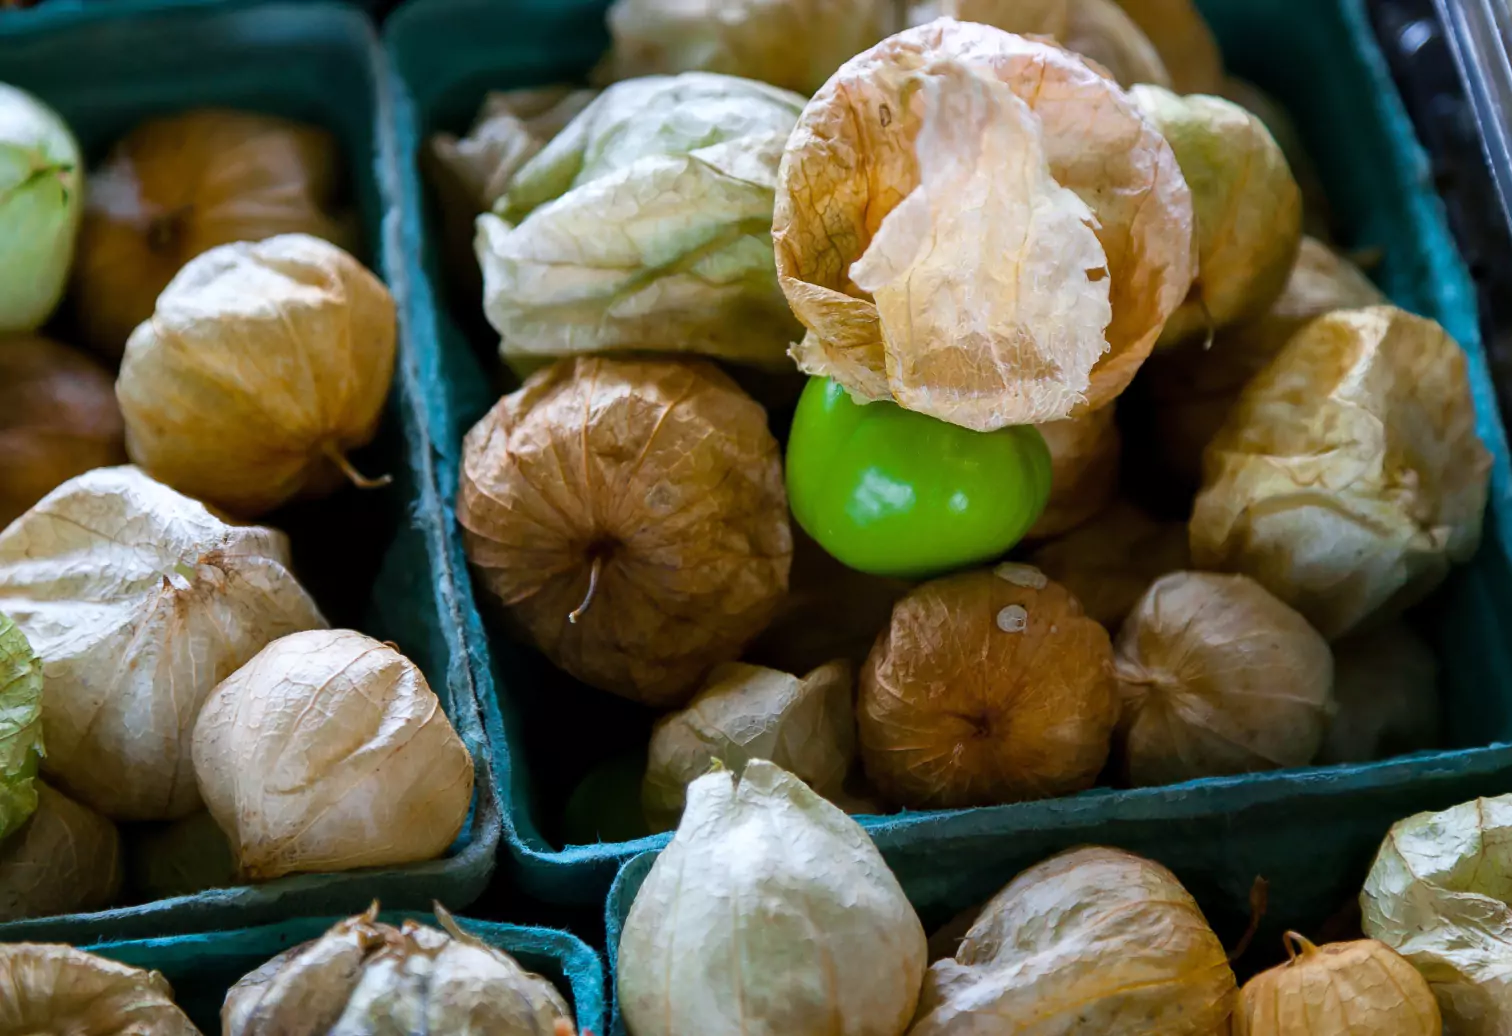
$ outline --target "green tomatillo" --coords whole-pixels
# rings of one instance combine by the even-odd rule
[[[1033,426],[1014,426],[983,434],[884,402],[857,405],[838,382],[814,377],[805,388],[792,425],[787,454],[787,483],[792,511],[802,528],[837,559],[856,570],[884,576],[923,577],[994,558],[1009,550],[1031,528],[1047,504],[1051,486],[1051,457],[1042,436]]]

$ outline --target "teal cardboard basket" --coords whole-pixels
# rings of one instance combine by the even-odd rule
[[[1512,625],[1512,470],[1480,339],[1472,284],[1450,237],[1425,161],[1370,31],[1363,0],[1198,0],[1225,49],[1231,70],[1268,90],[1289,109],[1319,167],[1345,247],[1379,252],[1375,278],[1397,304],[1442,322],[1468,352],[1481,434],[1495,457],[1490,511],[1481,553],[1415,616],[1441,655],[1450,749],[1366,765],[1298,769],[1131,790],[1099,789],[1057,800],[947,813],[910,813],[862,820],[881,846],[912,868],[912,888],[926,904],[942,898],[978,860],[995,882],[1009,861],[1018,866],[1102,832],[1150,845],[1189,839],[1193,853],[1225,863],[1201,872],[1223,886],[1212,899],[1244,903],[1254,873],[1288,873],[1307,885],[1308,908],[1337,899],[1342,874],[1368,856],[1391,819],[1512,787],[1512,652],[1501,629]],[[462,436],[496,399],[505,382],[476,288],[444,269],[436,205],[422,174],[424,142],[434,131],[464,132],[486,90],[581,80],[605,48],[604,4],[595,0],[411,0],[388,19],[383,37],[398,81],[394,90],[403,202],[403,261],[412,281],[410,321],[434,390],[440,487],[449,507],[455,494]],[[547,901],[585,905],[603,894],[620,863],[664,840],[564,844],[562,818],[569,790],[593,765],[645,742],[652,715],[576,683],[478,616],[480,597],[455,559],[477,692],[494,745],[509,869],[523,889]],[[941,843],[972,849],[938,855]]]
[[[0,20],[0,79],[36,93],[66,117],[93,165],[114,141],[147,117],[204,105],[240,107],[309,120],[331,128],[342,145],[353,196],[365,233],[363,260],[387,280],[401,302],[400,351],[395,383],[378,440],[355,459],[364,471],[393,473],[391,488],[365,493],[350,488],[328,499],[290,506],[267,519],[291,536],[297,570],[333,625],[353,627],[394,643],[419,664],[475,759],[477,790],[464,831],[443,858],[413,866],[329,875],[306,875],[82,915],[0,924],[0,938],[85,942],[261,924],[296,916],[358,912],[375,897],[397,909],[428,909],[434,900],[461,910],[482,894],[492,873],[500,830],[489,743],[474,695],[461,625],[472,607],[456,597],[451,566],[451,522],[438,495],[431,428],[415,345],[404,329],[404,272],[388,267],[384,236],[396,230],[393,143],[386,114],[384,59],[369,20],[357,9],[330,3],[273,3],[259,6],[121,1],[78,8],[40,8]],[[67,341],[67,306],[51,330]]]
[[[176,1002],[203,1033],[220,1033],[220,1010],[227,990],[242,977],[281,952],[319,936],[341,919],[334,917],[299,919],[278,924],[209,933],[100,943],[83,947],[92,952],[133,966],[162,972],[174,989]],[[589,1031],[603,1036],[606,1006],[603,966],[597,954],[577,938],[563,931],[477,921],[458,917],[457,922],[463,930],[491,946],[509,953],[527,969],[551,980],[573,1008],[580,1034]],[[386,912],[379,919],[395,925],[408,918],[433,926],[436,919],[431,914]]]

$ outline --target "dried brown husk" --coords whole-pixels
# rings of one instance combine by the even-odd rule
[[[558,362],[503,399],[467,436],[457,509],[468,557],[483,586],[554,663],[593,686],[660,707],[685,703],[712,666],[735,659],[772,618],[787,588],[792,546],[779,454],[763,410],[709,363],[581,358]]]
[[[1431,649],[1407,622],[1397,621],[1347,637],[1333,645],[1335,664],[1335,697],[1337,706],[1317,761],[1325,764],[1369,761],[1436,747],[1441,736],[1442,718],[1437,683],[1438,663]]]
[[[1065,588],[1081,603],[1087,615],[1114,633],[1157,578],[1190,567],[1187,529],[1183,522],[1159,522],[1128,502],[1119,502],[1064,537],[1039,547],[1028,560]]]
[[[1173,81],[1173,89],[1182,94],[1217,94],[1224,79],[1222,56],[1215,37],[1192,0],[1117,0],[1120,5],[1140,27],[1156,48]]]
[[[36,334],[0,338],[0,529],[10,523],[58,485],[87,470],[126,462],[124,429],[110,373],[82,353]]]
[[[1255,114],[1262,120],[1282,150],[1301,192],[1303,203],[1303,220],[1305,233],[1326,241],[1332,239],[1332,210],[1315,163],[1312,159],[1291,116],[1279,102],[1250,82],[1228,76],[1223,82],[1218,94]]]
[[[1328,639],[1339,638],[1369,619],[1386,620],[1422,598],[1442,582],[1452,564],[1470,559],[1480,540],[1491,458],[1477,436],[1465,354],[1437,323],[1387,306],[1332,313],[1306,325],[1262,373],[1249,383],[1204,457],[1204,483],[1189,524],[1194,562],[1203,569],[1244,572],[1308,618]]]
[[[241,876],[257,882],[296,872],[320,872],[418,862],[440,856],[460,832],[472,799],[474,762],[418,667],[391,646],[350,630],[319,630],[287,636],[271,644],[215,689],[201,710],[192,738],[194,766],[206,807],[230,840]]]
[[[961,1036],[989,1032],[1183,1036],[1209,1036],[1225,1032],[1239,993],[1223,947],[1191,896],[1165,867],[1117,849],[1090,847],[1064,852],[1022,872],[989,902],[952,957],[931,967],[911,1036]]]
[[[1366,939],[1317,946],[1293,931],[1284,936],[1289,961],[1256,975],[1244,985],[1234,1017],[1234,1036],[1440,1036],[1443,1030],[1439,1008],[1426,981],[1411,964],[1382,942]]]
[[[1316,756],[1333,709],[1333,660],[1328,644],[1304,619],[1247,577],[1179,571],[1156,580],[1127,619],[1118,636],[1115,665],[1123,710],[1119,734],[1123,762],[1131,785],[1167,784],[1195,778],[1305,765]]]
[[[773,231],[780,280],[794,313],[810,330],[792,353],[804,371],[836,377],[858,400],[884,399],[977,430],[1057,420],[1104,406],[1127,386],[1191,284],[1195,268],[1191,198],[1169,146],[1115,84],[1070,51],[978,24],[943,19],[898,34],[848,62],[808,104],[788,144],[780,175]]]
[[[1117,492],[1121,442],[1113,406],[1109,405],[1086,415],[1038,426],[1050,452],[1052,467],[1051,493],[1047,505],[1026,538],[1046,539],[1062,535],[1090,520],[1111,503]]]
[[[1069,7],[1069,23],[1064,35],[1057,37],[1067,48],[1093,60],[1125,88],[1142,83],[1171,87],[1172,78],[1154,45],[1128,13],[1113,0],[1071,0]]]
[[[340,156],[334,136],[322,128],[260,114],[207,108],[145,122],[116,144],[102,166],[91,172],[73,275],[74,307],[85,342],[112,357],[120,356],[134,327],[151,316],[156,298],[187,261],[215,246],[291,233],[312,234],[348,248],[355,244],[354,225],[339,208],[343,194]]]
[[[886,800],[908,808],[955,808],[1052,797],[1090,788],[1106,760],[1118,712],[1108,632],[1084,614],[1076,598],[1029,566],[1006,563],[995,569],[965,573],[923,584],[901,600],[861,673],[858,713],[861,754],[868,776]]]
[[[112,905],[120,892],[123,871],[120,839],[116,826],[108,819],[75,802],[45,784],[37,782],[38,806],[25,825],[0,844],[0,923],[35,917],[95,911]]]
[[[659,719],[651,736],[642,800],[648,824],[656,831],[674,828],[683,810],[687,785],[706,773],[717,763],[739,775],[750,759],[766,759],[783,768],[832,801],[844,797],[844,784],[855,756],[854,673],[848,662],[830,662],[801,677],[745,663],[729,663],[716,667],[686,708]]]
[[[0,997],[0,1036],[36,1036],[43,1033],[74,1034],[129,1034],[133,1036],[200,1036],[199,1031],[173,1002],[171,987],[160,973],[138,969],[64,945],[13,943],[0,945],[0,986],[7,994]]]
[[[381,418],[395,364],[396,309],[388,289],[349,254],[318,238],[291,233],[260,242],[224,245],[194,258],[162,292],[152,316],[131,334],[116,388],[126,426],[128,451],[135,462],[164,483],[241,517],[257,517],[299,495],[323,496],[349,481],[367,485],[345,456],[373,439]]]

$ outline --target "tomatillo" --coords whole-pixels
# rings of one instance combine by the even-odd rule
[[[973,431],[885,402],[857,405],[840,384],[824,377],[809,380],[797,407],[787,448],[786,477],[791,509],[801,527],[839,561],[854,569],[881,576],[922,577],[998,557],[1018,542],[1044,511],[1051,489],[1051,454],[1034,426],[1014,426],[987,433]]]

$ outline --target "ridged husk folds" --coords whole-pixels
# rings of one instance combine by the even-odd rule
[[[867,775],[885,799],[907,808],[956,808],[1052,797],[1090,788],[1106,760],[1117,712],[1109,636],[1067,591],[1028,566],[1007,563],[997,568],[961,574],[923,584],[901,600],[862,671],[857,709],[861,752]]]
[[[214,690],[201,712],[193,736],[193,762],[206,806],[231,841],[242,877],[264,880],[295,872],[330,871],[416,862],[440,856],[460,832],[472,799],[474,762],[418,667],[391,646],[350,630],[323,630],[292,635],[275,641]]]
[[[212,247],[291,233],[313,234],[349,248],[353,243],[352,226],[334,211],[341,190],[340,159],[335,138],[325,129],[260,114],[219,109],[200,109],[143,123],[116,144],[102,166],[91,173],[73,276],[76,310],[85,342],[110,356],[120,356],[134,327],[151,316],[156,299],[186,262]]]
[[[1340,637],[1367,620],[1388,618],[1420,600],[1442,582],[1452,564],[1469,560],[1479,543],[1488,490],[1490,455],[1477,437],[1465,353],[1437,323],[1387,306],[1331,314],[1309,323],[1247,387],[1204,457],[1204,481],[1190,521],[1193,559],[1201,569],[1245,572],[1302,614],[1329,639]]]
[[[1165,784],[1189,779],[1308,764],[1318,752],[1333,708],[1333,660],[1328,644],[1303,618],[1246,577],[1179,571],[1156,580],[1125,623],[1118,636],[1116,668],[1123,711],[1120,733],[1123,759],[1131,784]]]
[[[0,611],[0,840],[4,839],[24,823],[37,807],[39,783],[36,779],[39,759],[43,753],[42,723],[43,663],[23,632],[9,616]]]
[[[42,771],[68,795],[116,820],[160,820],[189,815],[201,802],[190,757],[190,739],[200,707],[213,688],[269,643],[283,635],[326,625],[317,607],[293,576],[287,538],[270,528],[227,524],[204,507],[130,467],[98,469],[65,483],[0,534],[0,610],[12,616],[45,662],[43,718],[47,747]]]
[[[13,943],[0,945],[0,986],[7,994],[0,998],[0,1036],[35,1036],[42,1033],[93,1034],[118,1033],[133,1036],[200,1036],[199,1031],[173,1002],[171,988],[161,974],[139,969],[64,945]]]
[[[22,828],[0,843],[0,923],[27,918],[95,911],[113,905],[120,891],[123,877],[121,843],[117,827],[109,820],[38,781],[36,787],[38,807]]]
[[[792,541],[778,449],[762,409],[711,364],[580,359],[561,361],[500,402],[466,437],[457,509],[468,557],[482,584],[553,662],[587,683],[652,705],[675,706],[687,700],[711,667],[734,659],[772,617],[787,587]]]
[[[296,234],[214,248],[191,261],[163,291],[152,314],[130,337],[117,385],[131,458],[155,477],[178,489],[242,517],[256,517],[299,495],[324,495],[355,476],[344,456],[369,442],[376,432],[392,378],[396,345],[396,304],[384,285],[349,254],[318,238]]]
[[[1190,567],[1187,531],[1184,523],[1158,522],[1129,503],[1118,503],[1064,537],[1038,548],[1028,560],[1067,590],[1081,603],[1087,615],[1115,633],[1154,581],[1163,575]]]
[[[1334,644],[1336,710],[1316,762],[1323,764],[1369,761],[1436,747],[1440,742],[1443,719],[1437,684],[1438,664],[1432,650],[1407,621],[1398,621],[1348,636]]]
[[[976,430],[1057,420],[1104,406],[1127,386],[1191,284],[1196,269],[1191,198],[1169,146],[1115,83],[1066,49],[977,24],[943,19],[898,34],[846,63],[806,106],[783,156],[773,227],[778,273],[789,303],[809,331],[792,353],[803,370],[836,378],[859,400],[883,399]]]
[[[1192,0],[1118,0],[1119,5],[1131,16],[1154,45],[1171,77],[1174,90],[1182,94],[1218,94],[1224,78],[1222,58],[1216,39]]]
[[[1062,535],[1092,518],[1109,504],[1117,493],[1121,442],[1113,405],[1081,416],[1037,426],[1051,454],[1052,479],[1049,502],[1025,538],[1046,539]]]
[[[1237,996],[1236,982],[1222,946],[1191,896],[1165,867],[1117,849],[1090,847],[1064,852],[1022,872],[992,899],[951,958],[936,963],[929,971],[912,1036],[973,1036],[978,1033],[1155,1034],[1162,1036],[1207,1036],[1226,1031]]]

